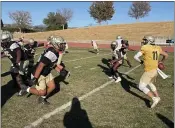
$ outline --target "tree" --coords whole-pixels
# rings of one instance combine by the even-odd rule
[[[17,11],[13,12],[9,12],[9,18],[13,20],[19,29],[21,33],[21,29],[27,28],[31,25],[32,19],[30,13],[31,12],[25,11]]]
[[[64,25],[68,22],[70,21],[73,16],[73,11],[70,9],[64,8],[61,10],[57,10],[57,12],[60,16],[61,14],[61,20],[60,18],[63,28],[64,31]]]
[[[98,20],[97,21],[100,25],[102,21],[104,21],[111,20],[111,19],[113,16],[115,12],[113,4],[113,2],[109,1],[103,1],[105,2],[99,1],[97,2],[93,2],[89,9],[90,16],[94,18],[94,20]]]
[[[47,25],[48,30],[57,30],[62,28],[63,29],[67,28],[68,26],[68,21],[70,21],[73,15],[73,14],[72,10],[68,9],[65,9],[65,8],[61,10],[57,10],[57,12],[51,12],[46,16],[48,17],[43,20],[43,23]]]
[[[148,14],[151,10],[150,2],[145,1],[142,1],[138,2],[132,2],[132,4],[128,12],[128,15],[131,17],[135,18],[137,20],[146,16],[148,16]]]

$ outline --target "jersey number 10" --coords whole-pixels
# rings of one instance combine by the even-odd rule
[[[158,55],[157,51],[153,51],[152,54],[153,52],[153,60],[158,60]]]

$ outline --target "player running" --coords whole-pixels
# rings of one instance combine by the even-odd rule
[[[143,44],[140,51],[134,56],[134,59],[142,64],[144,64],[144,72],[140,79],[139,88],[144,93],[150,97],[153,101],[153,105],[152,103],[151,108],[153,108],[157,105],[160,100],[160,98],[158,94],[158,92],[154,84],[153,84],[157,76],[157,73],[158,63],[162,63],[166,58],[167,60],[168,54],[166,52],[162,51],[161,47],[155,45],[155,40],[153,36],[146,36],[141,40],[143,40],[142,44]],[[161,61],[159,62],[159,56],[162,55],[163,57]],[[143,56],[143,60],[140,60],[139,57],[140,57]],[[147,85],[151,86],[150,87],[150,89],[148,89]],[[150,90],[151,88],[151,92]]]
[[[10,70],[10,71],[12,78],[19,87],[19,89],[21,89],[18,94],[18,96],[21,96],[25,94],[25,91],[24,93],[23,88],[24,88],[28,87],[24,84],[24,79],[26,78],[25,75],[25,71],[26,71],[28,66],[28,62],[27,57],[25,53],[16,41],[12,41],[13,37],[13,36],[10,32],[6,31],[3,31],[1,37],[2,41],[1,44],[2,49],[3,47],[3,51],[4,51],[2,56],[6,56],[11,60],[12,64]]]
[[[50,104],[46,99],[49,94],[55,89],[55,86],[54,77],[51,72],[53,68],[54,69],[61,74],[60,75],[66,78],[69,76],[70,72],[67,71],[63,66],[59,65],[57,65],[57,63],[59,56],[59,51],[65,49],[65,45],[63,37],[55,36],[50,39],[50,45],[51,43],[52,47],[47,48],[44,52],[40,57],[36,65],[35,64],[35,69],[33,73],[32,74],[32,78],[29,83],[31,84],[29,85],[35,85],[35,89],[34,87],[27,87],[24,89],[23,90],[36,95],[40,96],[38,100],[38,103],[46,104],[46,105]]]
[[[91,40],[91,43],[97,55],[98,53],[99,55],[99,51],[98,46],[95,40]]]
[[[118,74],[118,71],[117,71],[119,67],[120,67],[123,62],[123,58],[122,55],[117,46],[117,42],[115,41],[114,40],[111,44],[111,49],[113,53],[112,58],[112,60],[108,63],[110,63],[110,67],[111,75],[113,76],[108,77],[112,79],[113,78],[114,79],[116,83],[121,81],[121,79]]]

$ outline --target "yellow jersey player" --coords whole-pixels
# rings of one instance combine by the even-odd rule
[[[153,84],[157,76],[157,71],[159,60],[159,56],[162,55],[163,57],[161,61],[160,60],[161,64],[166,58],[167,60],[168,54],[162,50],[160,46],[156,46],[155,44],[155,40],[153,36],[146,36],[141,40],[143,40],[142,44],[144,45],[141,47],[141,51],[138,52],[133,58],[142,64],[144,64],[144,72],[140,79],[139,88],[142,91],[151,98],[152,98],[153,102],[153,105],[152,103],[151,108],[153,108],[157,105],[160,100],[160,98],[158,94],[158,92],[154,84]],[[140,57],[143,56],[143,60],[140,60],[139,57]],[[147,85],[149,85],[151,90],[151,92],[148,88]]]

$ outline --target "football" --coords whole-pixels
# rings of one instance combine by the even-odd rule
[[[158,67],[160,70],[164,70],[165,68],[164,64],[161,62],[158,64]]]

